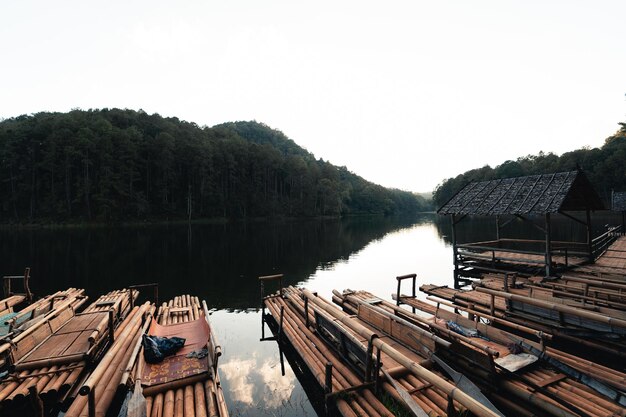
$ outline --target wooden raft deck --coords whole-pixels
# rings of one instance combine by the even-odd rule
[[[29,329],[20,335],[26,335],[10,353],[14,360],[13,371],[0,381],[0,416],[44,415],[70,401],[78,394],[74,391],[88,371],[87,365],[101,354],[108,334],[100,331],[92,346],[86,353],[81,345],[78,355],[60,356],[52,356],[52,353],[66,351],[71,348],[79,348],[69,340],[80,332],[76,331],[65,333],[71,337],[63,336],[64,342],[58,347],[47,342],[56,338],[69,325],[68,329],[75,328],[74,324],[88,325],[91,321],[78,320],[82,316],[101,316],[106,311],[103,328],[108,324],[108,309],[114,308],[115,328],[130,309],[129,291],[114,291],[101,297],[93,303],[80,315],[74,315],[70,300],[65,303],[70,306],[44,322],[40,326]],[[51,356],[45,356],[41,352],[48,352]],[[29,360],[30,356],[38,358],[37,360]],[[134,290],[133,297],[138,294]],[[67,314],[71,317],[68,321]]]
[[[451,341],[453,345],[449,350],[455,354],[442,353],[469,377],[482,386],[486,387],[492,398],[507,409],[507,415],[524,415],[531,412],[559,416],[563,414],[609,416],[626,416],[626,397],[624,393],[626,386],[626,373],[599,365],[550,347],[543,349],[534,331],[509,324],[509,328],[526,334],[521,336],[433,305],[412,297],[402,297],[401,302],[431,316],[426,319],[385,301],[385,308],[415,323],[428,323],[433,332]],[[499,366],[484,367],[490,363],[504,363],[507,357],[516,355],[508,348],[514,344],[521,351],[538,358],[533,364],[524,366],[513,373]],[[477,335],[468,337],[445,331],[450,328],[451,322],[468,331],[474,331]],[[489,348],[498,354],[490,361],[476,361],[476,354],[489,355]],[[352,296],[361,299],[371,298],[371,294],[365,292],[345,293],[345,298]],[[524,395],[529,392],[534,392],[533,401],[527,403]],[[468,342],[476,348],[470,353]],[[511,401],[512,397],[524,402]]]
[[[410,334],[396,321],[369,315],[371,322],[360,315],[351,315],[339,309],[330,302],[305,290],[289,287],[277,294],[264,298],[264,304],[279,327],[278,334],[283,335],[297,351],[321,387],[326,389],[328,400],[335,404],[339,414],[346,416],[387,416],[394,415],[380,402],[378,395],[382,389],[399,403],[420,408],[430,416],[444,416],[457,412],[475,415],[495,417],[497,414],[463,391],[431,366],[430,360],[420,353],[419,345],[434,348],[434,336],[423,337],[419,334]],[[332,363],[332,378],[324,367],[325,363]],[[388,329],[388,334],[379,332],[380,325]],[[377,365],[376,355],[380,355],[380,370]]]

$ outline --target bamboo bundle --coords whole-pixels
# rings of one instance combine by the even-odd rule
[[[501,395],[506,392],[531,404],[539,410],[555,416],[589,415],[594,416],[626,416],[625,401],[623,395],[618,399],[606,397],[603,393],[610,393],[610,389],[606,390],[589,379],[594,378],[616,389],[612,391],[618,395],[623,391],[626,374],[597,365],[551,348],[545,348],[545,354],[585,374],[584,380],[587,385],[555,369],[550,369],[556,362],[550,362],[544,366],[542,362],[530,367],[516,371],[514,375],[503,369],[493,369],[492,380],[496,381],[496,385],[491,387],[492,391],[500,390],[500,395],[493,399],[507,407],[510,412],[515,412],[516,406],[504,401]],[[508,352],[506,346],[521,338],[500,329],[496,329],[486,324],[447,310],[436,308],[419,300],[408,298],[401,298],[403,302],[419,310],[434,315],[428,322],[435,323],[434,318],[448,322],[452,321],[464,327],[477,330],[482,337],[478,339],[493,346],[500,344],[502,352]],[[425,319],[386,301],[382,301],[381,306],[409,320],[421,322]],[[360,292],[345,294],[336,293],[337,300],[342,303],[355,304],[355,299],[366,300],[373,297],[369,292]],[[472,364],[472,360],[457,360],[475,380],[478,374]],[[542,345],[528,340],[522,340],[539,351]],[[489,377],[481,383],[488,384]],[[430,326],[437,333],[437,326]],[[455,343],[464,343],[457,338]],[[593,385],[596,389],[589,388]]]
[[[82,385],[80,391],[82,395],[74,400],[66,413],[67,417],[89,416],[88,395],[92,397],[95,404],[95,416],[104,416],[109,408],[117,391],[128,363],[133,353],[130,348],[135,345],[145,331],[155,308],[150,303],[146,303],[141,306],[133,308],[119,328],[119,333],[110,347],[86,381]]]
[[[325,364],[331,364],[333,369],[331,382],[332,392],[343,392],[348,393],[351,388],[356,387],[362,384],[359,377],[344,363],[336,353],[326,347],[323,341],[307,327],[302,316],[294,305],[279,297],[267,297],[265,301],[265,305],[276,320],[280,317],[280,311],[283,310],[283,325],[282,330],[284,334],[299,354],[320,386],[324,387],[326,383]],[[344,416],[392,416],[393,414],[383,405],[369,388],[364,388],[360,390],[354,390],[348,395],[340,395],[335,397],[338,411]]]
[[[441,385],[433,384],[423,377],[419,377],[411,373],[410,369],[402,365],[384,351],[382,355],[383,370],[387,371],[395,381],[395,386],[388,381],[383,383],[383,389],[402,404],[403,400],[398,392],[398,388],[404,390],[418,406],[430,416],[447,416],[450,411],[450,406],[454,407],[459,414],[463,414],[467,408],[456,401],[449,405],[449,396]],[[397,322],[392,325],[388,319],[395,321],[390,317],[382,317],[376,324],[385,323],[389,332],[386,336],[394,335],[401,344],[393,343],[393,348],[399,350],[402,356],[426,369],[436,377],[447,380],[443,375],[436,371],[432,370],[430,361],[423,353],[425,348],[429,350],[434,350],[436,345],[450,345],[446,341],[431,333],[425,332],[416,326],[406,323],[397,318]],[[305,307],[300,292],[292,288],[286,288],[285,293],[290,302],[298,305],[301,315],[304,315]],[[371,311],[354,319],[364,325],[368,322],[363,317],[372,318]],[[319,296],[318,299],[332,307],[332,305]],[[385,340],[384,335],[377,333],[381,340]],[[312,315],[310,321],[315,320]],[[320,310],[315,312],[320,315]],[[410,351],[411,347],[416,351]],[[374,329],[368,327],[369,331]]]
[[[478,416],[488,416],[492,417],[497,416],[497,414],[440,376],[432,372],[405,356],[389,343],[378,338],[374,337],[372,340],[373,345],[388,355],[401,365],[405,367],[415,376],[424,380],[433,386],[438,388],[451,398],[461,404],[474,414]],[[305,288],[301,293],[311,302],[363,337],[369,339],[376,335],[373,331],[360,324],[355,320],[320,297],[316,296]]]
[[[105,348],[106,343],[98,343],[97,348],[89,351],[89,355],[81,354],[74,356],[68,356],[68,363],[54,363],[56,354],[54,349],[43,352],[52,355],[36,361],[26,369],[20,370],[19,368],[0,381],[0,415],[4,416],[23,415],[25,409],[28,415],[39,415],[52,409],[65,400],[84,378],[88,361],[101,355],[101,351]],[[63,309],[59,316],[55,315],[36,329],[30,328],[19,336],[25,335],[17,349],[18,353],[26,351],[30,345],[30,350],[24,358],[33,352],[44,346],[49,337],[40,342],[36,337],[42,327],[53,331],[52,335],[61,333],[67,328],[71,328],[76,316],[73,316],[72,303],[84,303],[84,297],[61,301],[55,306]],[[89,306],[82,315],[93,313],[104,312],[108,313],[110,307],[117,307],[114,316],[122,318],[130,308],[129,291],[115,291],[101,297]],[[56,321],[68,311],[72,311],[72,317],[64,323]],[[119,335],[123,328],[117,320],[115,335]],[[132,296],[136,297],[137,293],[133,291]]]
[[[209,364],[209,372],[195,377],[190,377],[180,380],[176,380],[156,386],[146,387],[142,390],[146,401],[146,412],[148,417],[229,417],[217,370],[217,357],[222,354],[208,320],[208,310],[205,302],[200,303],[197,297],[186,295],[181,295],[161,305],[156,320],[161,325],[165,326],[174,324],[191,322],[195,320],[205,320],[209,326],[210,334],[207,348],[209,353],[207,357]],[[136,344],[132,350],[133,356],[131,360],[134,365],[132,372],[136,381],[140,379],[143,371],[142,366],[142,350]]]
[[[402,403],[402,398],[410,397],[408,404],[417,405],[429,415],[448,415],[451,406],[462,413],[466,408],[476,415],[495,416],[494,412],[473,399],[440,376],[424,367],[429,361],[386,337],[376,337],[376,333],[362,324],[355,318],[347,315],[322,298],[318,297],[306,290],[298,290],[291,287],[284,290],[284,296],[288,302],[278,295],[265,298],[265,304],[276,321],[282,316],[285,322],[284,332],[298,352],[307,352],[308,354],[301,355],[316,378],[322,384],[322,371],[319,364],[324,362],[324,357],[320,357],[319,351],[326,353],[327,349],[317,335],[308,328],[307,323],[316,320],[312,313],[331,319],[337,328],[350,333],[350,337],[360,339],[363,347],[368,346],[368,341],[382,353],[383,370],[392,377],[382,384],[384,389]],[[377,415],[370,412],[364,413],[349,407],[353,404],[343,404],[348,414],[355,413],[362,415]],[[363,382],[356,379],[348,386],[352,386]],[[307,346],[303,341],[310,343],[309,349],[305,350]],[[357,392],[367,393],[368,389]],[[308,306],[302,299],[307,299]],[[308,308],[308,317],[305,313]],[[291,324],[294,319],[296,324]]]

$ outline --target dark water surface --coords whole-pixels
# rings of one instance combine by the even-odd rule
[[[226,397],[232,416],[289,416],[316,415],[301,384],[286,362],[286,376],[282,376],[276,342],[261,342],[260,293],[257,276],[285,273],[285,285],[303,285],[330,299],[332,289],[365,289],[389,300],[395,289],[397,275],[417,273],[419,282],[452,286],[452,256],[449,219],[429,214],[408,219],[373,218],[194,225],[173,225],[80,229],[0,230],[0,275],[20,274],[26,265],[32,268],[32,290],[39,296],[69,287],[85,288],[92,299],[107,291],[136,283],[158,282],[161,302],[183,293],[196,295],[213,309],[212,322],[224,351],[220,371]],[[474,241],[494,238],[493,219],[476,219],[460,224],[458,235],[460,241]],[[510,233],[541,238],[532,227],[521,223],[510,225]],[[584,236],[579,226],[560,223],[558,235]],[[605,220],[598,220],[599,230]]]

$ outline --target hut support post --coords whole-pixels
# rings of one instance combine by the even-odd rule
[[[459,278],[458,255],[457,241],[456,232],[456,225],[457,223],[455,214],[452,214],[451,218],[452,228],[452,232],[451,236],[452,240],[453,251],[454,273],[453,272],[454,278],[454,284],[457,289],[460,287],[459,282]]]
[[[591,221],[590,211],[587,207],[586,212],[586,234],[588,254],[589,258],[589,262],[591,263],[595,262],[595,260],[593,252],[592,240]]]
[[[546,276],[552,276],[552,258],[551,235],[551,222],[550,213],[546,213],[545,216],[545,260]]]
[[[499,243],[500,239],[500,216],[498,215],[496,215],[496,239]]]

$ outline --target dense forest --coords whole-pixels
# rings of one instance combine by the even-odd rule
[[[425,199],[408,192],[385,188],[367,181],[346,169],[317,158],[278,131],[256,122],[238,122],[209,127],[139,111],[115,109],[75,110],[68,113],[40,113],[7,119],[0,121],[0,223],[127,221],[192,219],[217,217],[234,218],[277,216],[332,216],[354,214],[389,214],[412,213],[428,209]]]
[[[565,153],[560,156],[550,153],[542,153],[521,157],[514,161],[507,161],[493,168],[486,166],[468,171],[453,178],[446,179],[436,189],[433,195],[433,201],[436,206],[440,207],[457,192],[467,184],[473,181],[480,181],[511,177],[569,171],[581,167],[601,197],[610,208],[611,190],[620,191],[626,191],[626,123],[619,123],[620,129],[613,135],[606,139],[603,147],[590,149],[584,148]]]

